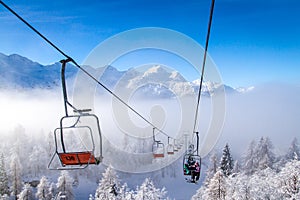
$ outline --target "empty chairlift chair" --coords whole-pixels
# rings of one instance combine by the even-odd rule
[[[162,142],[155,139],[155,128],[153,128],[153,142],[154,140],[152,147],[152,151],[154,159],[155,158],[163,158],[164,156],[164,150],[165,152],[164,144]]]
[[[84,109],[80,110],[75,108],[68,100],[67,96],[65,78],[65,69],[66,63],[71,61],[67,59],[62,61],[62,70],[61,72],[65,111],[66,115],[61,118],[59,128],[56,128],[54,132],[55,147],[55,151],[48,165],[48,169],[80,169],[85,168],[90,165],[98,165],[102,160],[102,142],[100,126],[98,117],[94,114],[90,113],[92,109]],[[68,107],[71,107],[74,111],[74,115],[69,115],[68,111]],[[58,162],[59,163],[55,162],[55,157]]]
[[[169,155],[173,155],[174,153],[174,144],[170,143],[170,137],[168,137],[167,153]]]

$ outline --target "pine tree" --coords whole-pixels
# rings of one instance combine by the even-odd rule
[[[21,200],[34,200],[34,197],[32,187],[31,188],[30,184],[26,183],[28,184],[25,184],[23,189],[19,195],[18,194],[18,199]]]
[[[165,188],[161,189],[159,189],[155,187],[153,182],[148,178],[146,178],[144,182],[142,184],[137,190],[136,199],[141,199],[141,200],[145,199],[150,200],[156,200],[163,199],[166,194]]]
[[[233,166],[233,160],[231,156],[230,149],[228,144],[226,144],[223,150],[223,153],[221,159],[220,168],[223,172],[223,174],[227,177],[232,174]]]
[[[240,171],[240,165],[237,159],[234,163],[232,172],[235,174],[238,174]]]
[[[287,157],[285,158],[289,161],[294,159],[295,154],[297,154],[298,158],[300,157],[300,146],[299,146],[297,138],[294,138],[291,144],[285,157]]]
[[[260,170],[253,174],[250,178],[250,195],[252,199],[280,199],[279,196],[276,184],[277,182],[276,176],[276,172],[273,169],[269,168],[265,168],[267,169]]]
[[[282,194],[284,198],[291,199],[300,199],[300,162],[297,157],[296,155],[294,159],[295,160],[290,161],[287,163],[279,174],[280,186],[279,184],[281,194]]]
[[[9,193],[9,187],[8,182],[9,184],[7,173],[5,167],[4,158],[3,154],[1,154],[0,159],[0,196],[2,196],[6,194],[7,195],[9,195],[10,191]]]
[[[131,190],[128,187],[127,183],[124,183],[121,188],[119,192],[119,199],[126,200],[135,200],[135,191]]]
[[[209,159],[210,163],[210,164],[207,169],[204,184],[206,187],[209,184],[210,180],[215,174],[217,171],[219,167],[219,165],[217,153],[214,152],[210,157]]]
[[[242,158],[243,164],[243,170],[246,175],[252,175],[256,170],[256,154],[255,150],[256,148],[256,144],[255,140],[252,140],[249,145],[247,151]]]
[[[201,187],[197,190],[196,194],[192,196],[191,200],[207,200],[203,197],[207,196],[205,193],[207,189],[208,188],[204,185],[201,186],[203,187]]]
[[[14,196],[16,200],[17,200],[17,196],[20,192],[22,188],[21,173],[22,170],[21,165],[19,159],[19,158],[16,154],[12,156],[12,159],[10,165],[10,173],[12,181],[11,189],[12,193],[11,191],[12,196]]]
[[[116,173],[113,169],[111,165],[109,166],[108,166],[103,174],[103,177],[99,183],[98,187],[95,193],[95,200],[109,200],[118,199],[119,193],[120,183],[118,177]]]
[[[50,184],[45,176],[43,176],[40,181],[39,185],[37,187],[37,191],[36,195],[37,199],[42,200],[51,200],[52,198],[52,193],[50,189]]]
[[[58,199],[62,199],[63,198],[69,200],[73,200],[74,198],[73,190],[72,185],[73,180],[72,179],[67,171],[62,171],[60,176],[56,185],[57,187],[57,195]]]
[[[39,173],[40,175],[41,170],[44,166],[44,163],[48,162],[45,160],[46,156],[42,156],[47,154],[42,148],[37,145],[35,145],[32,150],[29,157],[29,162],[32,163],[29,167],[30,173],[33,177],[38,177]]]
[[[55,195],[56,193],[57,195],[57,191],[56,184],[55,183],[50,183],[49,192],[53,198]]]
[[[251,190],[249,181],[249,177],[243,173],[240,173],[235,176],[230,178],[236,179],[235,180],[234,184],[228,184],[229,190],[231,190],[232,191],[227,193],[229,194],[226,196],[230,198],[227,199],[233,199],[240,200],[238,199],[246,200],[250,200],[251,198],[250,192]]]
[[[227,190],[226,187],[226,182],[225,177],[222,170],[218,170],[214,176],[211,180],[210,183],[207,188],[203,195],[204,200],[205,199],[216,200],[225,200]]]
[[[262,137],[260,141],[257,146],[256,152],[257,162],[257,166],[259,170],[265,169],[269,167],[269,168],[273,168],[273,165],[275,161],[275,155],[273,152],[273,145],[271,141],[268,137],[264,138]]]

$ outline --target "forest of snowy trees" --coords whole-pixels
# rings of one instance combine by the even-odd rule
[[[166,199],[166,192],[165,188],[160,189],[156,187],[150,178],[146,178],[142,184],[134,189],[130,189],[126,183],[122,184],[115,170],[110,165],[106,168],[103,166],[91,166],[84,170],[60,171],[52,171],[46,168],[54,149],[54,145],[52,133],[46,134],[41,132],[39,137],[29,136],[23,127],[19,126],[13,132],[10,136],[2,136],[0,145],[1,149],[0,160],[0,199],[3,200],[17,199],[22,200],[43,200],[60,199],[71,200],[76,199],[74,192],[79,183],[81,178],[91,180],[98,183],[95,193],[85,197],[84,199],[96,200],[131,199]],[[52,179],[59,173],[57,180]]]
[[[93,181],[98,184],[89,195],[80,199],[99,200],[123,199],[134,200],[147,199],[151,200],[162,199],[170,199],[168,194],[172,194],[172,191],[167,191],[164,187],[158,188],[152,178],[147,178],[139,185],[134,188],[129,188],[129,182],[122,182],[123,177],[120,179],[118,174],[123,174],[116,171],[110,166],[91,166],[84,170],[61,171],[61,172],[48,170],[47,165],[53,151],[53,142],[52,133],[41,133],[37,135],[31,136],[27,133],[23,127],[19,126],[9,135],[1,135],[0,172],[0,199],[6,200],[15,199],[25,200],[77,199],[75,193],[82,179],[88,179]],[[225,145],[221,155],[217,152],[210,154],[209,159],[204,159],[204,165],[201,176],[204,181],[198,183],[199,188],[191,199],[210,199],[214,200],[223,199],[239,200],[254,199],[300,199],[300,160],[299,162],[300,148],[297,139],[293,140],[287,152],[279,155],[273,146],[270,138],[266,137],[262,137],[259,141],[254,141],[250,142],[244,154],[239,158],[234,158],[229,143]],[[158,177],[163,180],[167,176],[176,176],[176,173],[167,173],[164,168]],[[180,164],[176,170],[179,173],[183,173]],[[192,184],[186,183],[183,179],[182,184]]]
[[[192,198],[194,200],[208,199],[217,200],[237,200],[264,199],[273,200],[287,199],[296,200],[300,199],[300,160],[299,162],[300,149],[296,137],[293,141],[287,153],[281,156],[275,155],[273,146],[271,141],[267,136],[266,138],[262,137],[259,142],[253,141],[250,143],[246,152],[242,157],[240,163],[238,160],[234,161],[230,152],[230,149],[228,144],[224,147],[221,158],[219,159],[217,154],[215,153],[211,155],[209,164],[203,184],[197,192]]]

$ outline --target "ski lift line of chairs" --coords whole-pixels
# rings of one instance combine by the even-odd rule
[[[158,140],[156,140],[155,135],[155,128],[153,128],[153,142],[152,149],[153,157],[156,158],[164,158],[165,156],[165,147],[164,143]],[[174,155],[176,151],[177,153],[178,151],[178,149],[180,149],[181,144],[177,144],[177,145],[174,144],[176,140],[172,138],[169,135],[168,137],[168,143],[166,149],[166,154],[169,155]],[[174,143],[173,144],[169,141],[171,141],[171,139],[173,139]]]
[[[55,147],[55,151],[48,165],[49,169],[65,170],[76,169],[82,169],[87,167],[90,165],[98,165],[102,160],[102,140],[100,127],[98,118],[95,114],[91,114],[91,109],[76,109],[68,100],[66,88],[65,75],[65,71],[66,63],[71,61],[71,59],[61,60],[62,65],[61,74],[63,94],[64,99],[65,115],[61,119],[59,128],[56,128],[54,132]],[[54,162],[53,164],[55,158],[59,158],[60,166],[54,166]],[[68,112],[68,106],[74,110],[74,114],[69,116]],[[75,144],[75,149],[73,143],[74,137],[75,137],[80,144]],[[84,142],[82,141],[81,136],[89,145],[90,146],[86,146]],[[99,152],[96,152],[100,155],[95,155],[96,147]]]

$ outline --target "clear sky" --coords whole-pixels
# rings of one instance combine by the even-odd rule
[[[271,82],[285,82],[300,85],[300,0],[216,0],[214,16],[209,47],[209,53],[218,67],[225,84],[235,87],[256,85]],[[75,1],[65,0],[61,1],[45,0],[3,0],[12,8],[55,44],[81,64],[91,50],[106,39],[118,33],[131,29],[143,27],[159,27],[168,28],[185,34],[204,46],[207,28],[210,4],[210,0],[97,0],[81,0]],[[0,52],[6,54],[17,53],[43,64],[49,64],[64,58],[41,39],[2,6],[0,4]]]

